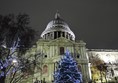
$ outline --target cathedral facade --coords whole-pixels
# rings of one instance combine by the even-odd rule
[[[26,53],[27,57],[30,54],[34,55],[39,53],[43,54],[42,55],[39,61],[40,61],[40,64],[34,69],[35,73],[33,77],[33,83],[36,79],[46,81],[46,83],[52,83],[54,81],[53,74],[54,76],[54,71],[56,71],[57,67],[58,64],[57,64],[59,60],[63,57],[67,49],[70,53],[73,58],[77,61],[79,70],[81,71],[83,80],[84,82],[85,83],[91,80],[91,71],[90,67],[89,56],[96,55],[94,54],[98,51],[94,50],[88,50],[86,47],[86,43],[84,41],[80,40],[76,41],[75,39],[75,35],[71,30],[66,22],[61,18],[59,13],[57,12],[53,20],[49,22],[45,30],[42,32],[41,37],[37,42],[35,46],[30,49],[29,52]],[[118,51],[116,51],[116,56],[118,55]],[[98,54],[100,54],[99,52]]]

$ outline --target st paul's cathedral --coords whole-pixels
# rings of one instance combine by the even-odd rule
[[[68,25],[61,17],[59,13],[57,12],[55,15],[54,19],[48,23],[46,28],[45,29],[42,33],[40,37],[41,37],[32,48],[27,51],[26,56],[31,55],[31,54],[34,55],[39,53],[43,54],[42,55],[39,61],[40,61],[40,64],[34,69],[35,73],[33,77],[33,83],[36,79],[41,80],[45,80],[46,82],[47,83],[52,83],[53,80],[54,82],[53,74],[54,76],[54,71],[56,71],[57,67],[57,63],[64,55],[67,49],[70,53],[73,58],[77,61],[78,65],[78,69],[81,71],[83,80],[85,83],[91,80],[92,78],[91,68],[91,64],[89,60],[89,57],[94,56],[100,56],[98,57],[105,61],[107,62],[105,63],[109,62],[113,63],[113,62],[118,60],[118,50],[99,49],[87,49],[86,47],[86,43],[82,40],[75,40],[75,34],[71,30]],[[114,72],[117,72],[116,75],[118,72],[118,71],[115,71],[113,68]]]

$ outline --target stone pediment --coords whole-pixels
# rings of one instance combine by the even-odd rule
[[[41,39],[40,38],[37,42],[38,45],[41,44],[54,45],[60,44],[64,45],[62,44],[71,45],[75,44],[78,45],[80,43],[78,42],[77,42],[67,39],[63,37],[59,37],[61,38],[54,39],[50,40],[52,39],[47,40]]]

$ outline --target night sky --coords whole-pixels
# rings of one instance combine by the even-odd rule
[[[75,33],[76,39],[76,40],[80,40],[80,39],[86,42],[87,44],[87,48],[97,48],[114,49],[118,49],[118,0],[0,0],[0,14],[6,15],[7,14],[12,13],[16,14],[21,13],[25,13],[29,15],[31,19],[31,24],[32,28],[39,31],[39,35],[45,29],[48,23],[49,22],[53,19],[55,14],[58,9],[60,13],[62,18],[65,20],[70,27],[71,30]]]

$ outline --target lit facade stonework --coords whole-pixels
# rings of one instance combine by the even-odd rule
[[[41,39],[39,39],[35,46],[28,51],[26,55],[34,55],[38,53],[42,53],[43,55],[42,59],[40,61],[42,62],[39,64],[40,65],[36,67],[34,77],[34,82],[36,77],[39,80],[45,80],[45,81],[50,83],[54,80],[53,76],[54,72],[55,71],[57,67],[57,63],[68,49],[71,54],[76,60],[79,68],[82,73],[83,79],[84,81],[88,81],[90,80],[90,76],[88,62],[89,64],[88,58],[86,54],[86,43],[80,40],[81,41],[76,42],[75,40],[75,36],[73,32],[71,31],[69,27],[65,22],[60,16],[59,13],[56,13],[54,20],[50,21],[46,28],[41,35]]]
[[[51,21],[49,22],[45,30],[42,32],[41,37],[33,47],[26,53],[26,56],[30,55],[34,55],[40,53],[41,53],[42,56],[40,58],[39,63],[35,69],[34,68],[35,73],[32,78],[33,78],[33,83],[36,79],[36,78],[41,81],[41,80],[45,80],[46,82],[47,83],[52,83],[53,79],[54,80],[53,76],[54,72],[55,71],[57,67],[57,63],[67,50],[69,50],[70,53],[77,62],[78,63],[78,67],[82,73],[82,77],[84,82],[85,83],[91,80],[91,73],[89,60],[89,56],[91,56],[98,52],[97,51],[96,49],[94,52],[92,50],[88,50],[86,47],[86,43],[81,40],[77,41],[75,40],[75,36],[73,32],[72,32],[67,24],[60,16],[58,12],[55,14],[55,18]],[[118,55],[118,51],[116,51],[116,56]],[[105,50],[101,51],[104,52]],[[111,51],[112,53],[114,52],[112,51]],[[107,54],[109,54],[108,52]],[[102,55],[101,57],[103,57]]]

